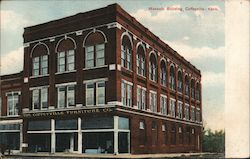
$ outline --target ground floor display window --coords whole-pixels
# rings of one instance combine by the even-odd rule
[[[20,132],[0,132],[0,145],[4,145],[7,149],[14,150],[19,150],[20,148]]]
[[[29,134],[28,137],[28,151],[31,152],[50,152],[51,148],[51,135],[49,134]]]
[[[83,146],[83,153],[114,153],[114,148],[113,150],[114,144],[114,133],[112,132],[99,132],[97,133],[92,132],[88,133],[83,133],[83,142],[82,140]]]
[[[78,134],[76,133],[56,133],[56,152],[70,152],[77,151],[78,149]]]

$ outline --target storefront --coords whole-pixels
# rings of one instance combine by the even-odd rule
[[[57,117],[52,119],[44,120],[31,120],[27,121],[27,136],[28,152],[48,152],[55,153],[60,152],[81,153],[94,154],[103,153],[107,154],[130,153],[130,138],[129,119],[127,118],[116,116],[95,116],[94,117],[88,118],[84,117],[68,118]]]
[[[5,121],[1,121],[0,124],[0,145],[6,149],[11,151],[11,153],[20,152],[21,148],[22,132],[21,134],[22,126],[22,120],[16,120],[10,121],[12,120],[9,120]]]

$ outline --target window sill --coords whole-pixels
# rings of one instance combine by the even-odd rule
[[[68,73],[76,72],[76,70],[72,70],[70,71],[58,72],[55,73],[55,75]]]
[[[133,71],[125,67],[121,66],[123,70],[133,73]]]
[[[145,79],[146,79],[146,76],[142,75],[137,73],[138,77]]]
[[[43,75],[31,76],[28,78],[32,79],[36,78],[45,77],[49,76],[49,74],[47,74]]]
[[[8,115],[6,116],[5,117],[13,118],[21,116],[19,115]]]
[[[102,66],[98,66],[86,68],[81,69],[83,70],[91,70],[95,69],[108,67],[108,65],[104,65]]]

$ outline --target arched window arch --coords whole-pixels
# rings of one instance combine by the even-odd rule
[[[176,86],[175,77],[176,79],[175,70],[174,66],[170,66],[170,76],[169,80],[170,88],[173,90],[175,90]]]
[[[196,87],[196,93],[195,91],[196,95],[196,98],[199,102],[200,100],[200,91],[201,93],[200,88],[200,83],[197,82]]]
[[[166,86],[167,82],[167,66],[165,60],[162,60],[160,65],[161,71],[160,73],[161,83],[163,86]]]
[[[75,69],[75,52],[76,46],[75,42],[72,38],[68,37],[67,37],[60,39],[56,47],[57,57],[57,72],[60,72],[71,71]]]
[[[142,45],[140,44],[137,49],[137,72],[139,75],[146,76],[146,72],[145,61],[145,51]]]
[[[182,72],[180,71],[178,71],[178,90],[179,92],[183,92],[183,79]]]
[[[149,72],[150,80],[152,80],[156,82],[157,80],[157,58],[155,54],[156,53],[151,53],[150,58],[150,64],[149,62],[150,67]]]
[[[186,74],[185,79],[185,95],[189,96],[190,89],[188,76]]]
[[[195,82],[193,78],[191,81],[191,97],[194,98],[195,98]]]
[[[127,68],[128,70],[132,70],[132,44],[128,36],[126,35],[125,34],[122,38],[121,54],[121,66]]]
[[[93,32],[88,35],[84,42],[85,50],[85,67],[88,68],[101,66],[105,65],[105,38],[102,33],[98,31],[99,32],[95,31],[97,32]]]
[[[32,59],[32,76],[36,76],[49,74],[48,73],[48,60],[49,50],[47,45],[43,43],[40,42],[33,47],[30,55]]]

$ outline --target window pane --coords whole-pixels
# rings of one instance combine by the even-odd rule
[[[121,92],[122,96],[122,101],[123,105],[126,105],[126,85],[123,81],[122,83],[122,87],[121,85],[122,89],[121,91],[123,92]]]
[[[67,97],[68,106],[74,106],[75,104],[75,86],[68,86]]]
[[[132,106],[132,86],[131,85],[127,85],[127,106]]]
[[[58,87],[58,108],[64,108],[65,106],[65,87],[64,86],[62,87]]]
[[[94,84],[86,84],[86,105],[94,105]]]
[[[33,90],[32,98],[33,108],[34,109],[40,109],[39,96],[39,90],[37,89],[38,90]]]
[[[87,118],[82,120],[82,129],[112,129],[114,126],[114,121],[112,117],[98,117],[94,118]]]
[[[28,124],[28,130],[50,130],[51,128],[51,124],[50,120],[45,120],[41,121],[29,121]]]
[[[41,102],[42,108],[48,108],[48,89],[47,88],[43,88],[42,90],[41,88]]]
[[[77,128],[77,120],[73,119],[69,120],[55,120],[55,129],[58,130],[76,130]]]
[[[129,118],[119,117],[118,124],[118,128],[121,129],[125,129],[129,130],[129,119],[127,119]]]
[[[105,82],[100,82],[102,83],[97,83],[97,104],[105,104]]]

